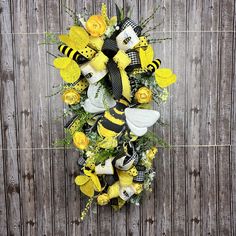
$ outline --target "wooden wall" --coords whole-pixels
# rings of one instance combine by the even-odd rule
[[[59,96],[45,98],[55,90],[51,88],[61,82],[58,73],[51,65],[53,59],[45,51],[57,52],[55,46],[38,45],[45,39],[45,32],[63,32],[72,21],[63,8],[63,4],[79,12],[85,7],[91,12],[99,11],[102,0],[17,0],[0,0],[0,124],[0,236],[35,236],[114,235],[173,236],[198,235],[221,236],[236,235],[236,133],[235,26],[235,0],[127,0],[107,1],[109,12],[114,14],[115,10],[114,3],[124,7],[126,12],[132,8],[132,19],[139,20],[150,15],[154,8],[160,4],[160,9],[150,25],[164,21],[153,34],[153,38],[169,37],[173,39],[155,45],[156,55],[161,58],[164,66],[173,68],[178,77],[177,83],[170,88],[171,96],[165,106],[159,107],[163,120],[170,124],[166,128],[155,127],[156,132],[173,146],[169,149],[160,149],[155,163],[157,174],[154,184],[154,191],[147,195],[140,206],[127,206],[117,213],[108,206],[103,208],[93,207],[83,223],[79,223],[79,216],[86,203],[73,183],[77,167],[76,162],[78,154],[74,150],[51,149],[54,141],[63,136],[63,119],[56,119],[62,114],[63,104]]]

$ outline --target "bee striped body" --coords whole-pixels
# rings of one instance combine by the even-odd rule
[[[154,59],[156,60],[152,61],[152,63],[148,64],[147,68],[149,72],[150,71],[152,73],[153,73],[160,67],[161,63],[162,62],[158,59]]]
[[[87,59],[81,55],[78,51],[73,49],[66,45],[63,45],[63,44],[58,47],[58,48],[60,52],[64,54],[64,55],[77,62],[78,63],[82,63],[87,61]]]
[[[114,137],[121,133],[124,127],[126,122],[125,119],[125,115],[124,111],[129,105],[129,104],[128,100],[124,97],[122,97],[122,98],[118,100],[115,106],[116,107],[111,108],[107,111],[105,111],[103,116],[102,118],[98,123],[98,131],[101,136],[106,137]]]

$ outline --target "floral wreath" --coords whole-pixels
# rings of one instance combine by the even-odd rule
[[[157,146],[164,146],[165,142],[147,129],[159,120],[160,115],[158,111],[152,109],[153,102],[159,104],[166,101],[168,97],[167,87],[176,81],[176,76],[169,68],[160,68],[161,59],[154,59],[154,51],[150,41],[143,31],[155,12],[148,18],[139,24],[124,16],[123,12],[116,5],[116,16],[108,18],[106,5],[102,3],[101,14],[93,15],[87,19],[83,16],[74,14],[75,24],[70,27],[68,34],[59,35],[59,50],[61,55],[54,59],[54,66],[60,70],[60,75],[64,81],[61,92],[63,101],[68,105],[67,114],[74,114],[65,127],[66,135],[62,143],[69,145],[73,144],[79,152],[78,163],[80,173],[75,179],[75,184],[79,186],[82,193],[90,198],[80,218],[83,219],[94,198],[99,206],[110,203],[114,209],[119,209],[127,202],[138,203],[145,190],[151,190],[151,184],[155,174],[153,167],[153,159],[157,152]]]

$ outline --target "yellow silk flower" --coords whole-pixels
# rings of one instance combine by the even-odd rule
[[[106,24],[105,20],[104,20],[103,16],[99,15],[93,15],[87,20],[86,24],[86,28],[89,33],[94,37],[98,37],[104,34],[106,30],[107,25]]]
[[[102,190],[101,185],[99,179],[95,173],[94,175],[91,171],[85,170],[84,169],[84,174],[86,175],[80,175],[75,178],[75,184],[80,186],[80,190],[87,196],[89,197],[93,197],[95,191],[97,192],[101,192]]]
[[[76,131],[73,136],[73,141],[76,147],[82,150],[86,149],[87,148],[89,143],[89,139],[87,137],[83,132],[80,132]]]
[[[137,92],[135,94],[135,98],[138,102],[142,104],[143,103],[149,103],[152,99],[152,91],[146,87],[143,87],[139,88]]]
[[[62,96],[63,101],[67,104],[72,105],[80,102],[80,94],[76,91],[78,90],[72,89],[68,89],[66,90],[65,90]]]

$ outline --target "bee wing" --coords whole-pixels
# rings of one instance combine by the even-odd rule
[[[73,26],[70,28],[69,35],[70,39],[75,43],[75,47],[77,47],[75,49],[79,50],[84,48],[88,45],[89,41],[89,36],[85,29],[83,27],[77,26]]]
[[[126,119],[126,122],[132,132],[137,136],[142,136],[147,132],[147,128],[139,128],[133,124],[133,123]]]
[[[160,115],[159,111],[143,109],[131,108],[126,108],[125,111],[126,121],[130,129],[135,135],[140,136],[144,135],[147,131],[147,128],[151,126],[159,119]]]
[[[86,32],[84,28],[77,26],[73,26],[70,28],[69,35],[64,34],[60,35],[59,34],[59,38],[62,42],[75,50],[80,50],[86,47],[89,42],[89,36],[87,32]]]
[[[79,76],[80,78],[81,72],[80,67],[78,65],[75,61],[71,60],[71,61],[66,67],[66,68],[60,70],[60,74],[64,81],[68,83],[73,83],[78,80]]]
[[[107,110],[106,109],[106,108],[104,105],[104,104],[110,108],[111,107],[115,106],[116,102],[115,101],[112,97],[105,94],[105,89],[102,87],[101,87],[99,83],[95,83],[97,84],[90,84],[87,93],[88,97],[89,98],[85,100],[84,107],[85,110],[90,113],[95,113],[103,111]]]
[[[90,99],[86,99],[84,104],[83,106],[85,111],[89,112],[90,113],[97,113],[105,111],[105,108],[103,107],[98,107],[98,106],[93,104]]]
[[[53,63],[56,68],[59,69],[64,69],[71,63],[71,59],[67,57],[59,57],[55,59],[54,59]]]

